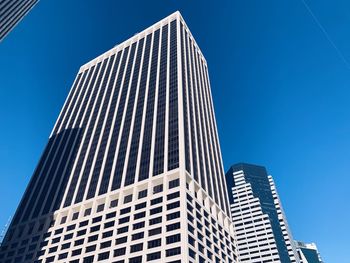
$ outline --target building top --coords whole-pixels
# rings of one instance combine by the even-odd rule
[[[206,67],[207,67],[207,63],[205,58],[202,53],[186,23],[181,14],[178,10],[163,19],[145,29],[140,32],[134,34],[133,36],[126,40],[116,45],[111,49],[105,52],[99,56],[95,58],[81,66],[79,71],[81,72],[107,57],[128,46],[129,46],[140,39],[140,38],[144,37],[163,26],[163,25],[168,24],[172,21],[176,19],[178,19],[184,24],[186,29],[188,32],[190,37],[193,42],[196,49],[199,53],[203,60]]]

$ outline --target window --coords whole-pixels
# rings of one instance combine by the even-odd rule
[[[98,204],[97,211],[95,212],[100,212],[104,210],[104,204],[100,204],[99,206]]]
[[[75,224],[71,225],[67,226],[67,227],[66,231],[70,231],[75,229]]]
[[[100,245],[100,249],[106,248],[111,246],[111,241],[105,241],[107,242],[102,242]]]
[[[169,249],[166,250],[166,257],[168,257],[176,255],[181,254],[181,248],[179,247],[175,248]]]
[[[102,238],[104,238],[111,237],[113,234],[113,230],[105,232],[102,234]]]
[[[73,237],[73,233],[69,234],[68,234],[64,236],[64,240],[68,240],[72,238]]]
[[[160,227],[158,228],[154,228],[156,229],[149,230],[149,236],[151,236],[159,234],[162,232],[162,228]]]
[[[119,220],[119,224],[122,224],[126,223],[130,221],[130,216],[126,216],[128,217],[120,218]]]
[[[78,218],[79,214],[79,212],[75,212],[72,217],[72,220],[76,220]]]
[[[175,188],[175,187],[179,186],[179,178],[171,181],[169,181],[169,189]]]
[[[64,253],[63,253],[58,256],[59,261],[60,259],[64,259],[68,257],[68,252]]]
[[[110,208],[117,207],[118,203],[118,199],[114,199],[116,200],[112,200],[110,203]]]
[[[154,240],[148,241],[148,249],[161,246],[161,239],[159,238],[160,239],[156,239]]]
[[[144,232],[140,232],[140,233],[133,234],[132,236],[132,240],[136,240],[141,239],[144,237]]]
[[[133,224],[133,230],[137,229],[142,228],[145,226],[145,222],[139,222],[141,223],[137,223]]]
[[[91,252],[96,250],[96,245],[93,245],[86,247],[86,251],[85,249],[86,253]]]
[[[94,256],[87,256],[89,257],[85,257],[83,260],[83,263],[93,263],[94,259]]]
[[[84,239],[83,238],[78,240],[77,239],[74,243],[74,246],[82,245],[84,243]]]
[[[120,215],[121,215],[125,214],[130,213],[131,209],[131,207],[129,207],[127,208],[121,209],[120,211]]]
[[[179,191],[177,192],[175,192],[167,195],[167,200],[171,200],[176,198],[180,196]]]
[[[167,210],[175,209],[176,208],[180,206],[180,201],[175,202],[170,204],[167,204]]]
[[[80,255],[82,250],[83,249],[77,249],[72,251],[72,256]]]
[[[138,210],[146,207],[146,202],[145,202],[135,205],[135,210]]]
[[[99,230],[100,230],[100,225],[96,225],[96,226],[90,228],[90,232],[95,232]]]
[[[124,243],[128,242],[127,241],[127,237],[125,236],[126,237],[117,238],[116,241],[116,245]]]
[[[139,243],[139,244],[132,245],[130,249],[131,254],[132,253],[140,251],[143,249],[143,243]]]
[[[162,211],[162,207],[156,207],[158,208],[154,208],[150,210],[150,215],[154,215],[155,214],[163,212]]]
[[[171,224],[166,226],[167,232],[175,230],[180,228],[180,223],[179,222],[177,223]]]
[[[180,242],[181,238],[180,234],[175,234],[177,235],[174,235],[166,237],[166,244],[170,244],[178,242]]]
[[[143,218],[147,215],[146,214],[145,212],[141,212],[134,215],[134,220],[141,219],[139,218]]]
[[[119,234],[127,232],[129,227],[127,226],[123,227],[122,227],[117,230],[117,234]]]
[[[115,225],[115,221],[110,221],[112,222],[108,222],[104,224],[104,228],[106,229],[107,228],[113,227]]]
[[[61,249],[61,250],[68,249],[70,247],[70,243],[64,243],[66,244],[62,244]]]
[[[129,263],[142,263],[142,256],[136,256],[138,257],[134,257],[129,259]],[[118,263],[117,261],[116,263]]]
[[[132,201],[132,194],[125,196],[124,199],[124,204],[128,203]]]
[[[153,194],[159,193],[163,191],[163,186],[161,183],[160,185],[154,186],[153,189]]]
[[[114,255],[115,257],[123,255],[125,255],[126,251],[126,248],[125,247],[118,249],[114,250]]]
[[[67,223],[66,222],[67,220],[67,216],[63,216],[61,219],[61,224]]]
[[[82,227],[88,225],[88,220],[84,220],[86,221],[83,221],[79,223],[79,227]]]
[[[82,229],[84,230],[81,230],[77,232],[77,236],[81,236],[86,234],[86,229]]]
[[[160,259],[161,257],[161,252],[154,252],[156,253],[147,254],[147,261],[151,261],[153,260]]]
[[[90,209],[92,208],[87,208],[84,212],[84,216],[86,216],[90,215],[92,210]]]
[[[97,240],[98,239],[98,235],[94,235],[92,236],[91,236],[88,238],[88,242],[92,242]]]
[[[116,217],[116,212],[113,212],[106,214],[106,219],[108,219]]]
[[[159,223],[163,222],[162,221],[162,217],[160,216],[161,217],[157,217],[149,220],[149,224],[152,225]]]
[[[163,197],[158,197],[160,198],[156,198],[152,200],[151,201],[151,205],[154,205],[162,202],[163,201]]]
[[[98,217],[93,218],[92,223],[100,222],[102,220],[102,216],[98,216]]]
[[[100,253],[98,256],[98,261],[104,260],[109,258],[109,252],[103,252],[105,253]]]
[[[180,217],[180,212],[175,212],[167,215],[167,219],[168,221],[171,220],[175,219]]]
[[[147,189],[143,190],[138,193],[138,199],[141,199],[146,197],[147,195]]]

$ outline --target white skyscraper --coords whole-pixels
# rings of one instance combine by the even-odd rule
[[[227,192],[209,82],[207,63],[179,12],[176,12],[96,58],[81,67],[52,132],[47,145],[18,208],[0,250],[0,262],[61,262],[78,263],[101,262],[135,263],[140,262],[164,262],[169,263],[192,262],[236,262],[233,229],[230,217]]]
[[[228,188],[233,192],[230,196],[231,209],[237,243],[237,253],[240,262],[258,263],[263,262],[294,263],[299,261],[297,253],[292,238],[272,177],[267,174],[265,167],[249,164],[241,163],[232,166],[226,174]]]

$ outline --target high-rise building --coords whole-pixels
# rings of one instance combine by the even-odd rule
[[[38,1],[39,0],[2,0],[4,1],[0,1],[0,43],[7,35],[23,18],[33,7]]]
[[[258,263],[259,262],[281,262],[279,263],[299,262],[299,260],[291,233],[278,195],[272,177],[268,175],[265,167],[250,164],[240,163],[232,166],[226,174],[228,188],[231,193],[229,196],[231,205],[231,211],[237,243],[236,242],[238,258],[240,262]]]
[[[79,71],[66,101],[51,134],[47,145],[18,208],[0,250],[0,262],[68,262],[72,263],[103,262],[133,263],[138,262],[236,262],[233,225],[231,221],[226,184],[217,132],[206,61],[179,12],[171,15],[82,66]]]
[[[319,252],[315,243],[306,243],[298,241],[295,241],[296,246],[300,260],[300,263],[323,263]]]

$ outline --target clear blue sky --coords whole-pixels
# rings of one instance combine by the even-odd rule
[[[273,0],[181,1],[170,0],[148,1],[76,1],[54,1],[42,0],[0,45],[1,115],[0,132],[0,226],[4,225],[9,216],[13,215],[42,151],[80,65],[88,61],[176,10],[180,10],[208,61],[210,75],[225,169],[234,163],[241,161],[264,165],[274,177],[294,236],[297,240],[316,241],[326,263],[349,262],[350,232],[349,224],[350,220],[349,202],[350,198],[350,70],[308,12],[300,0],[289,1]],[[350,4],[348,0],[306,0],[334,42],[346,59],[350,60]]]

